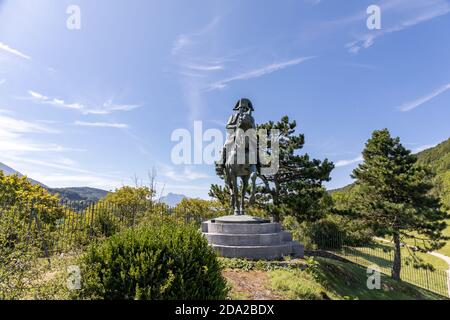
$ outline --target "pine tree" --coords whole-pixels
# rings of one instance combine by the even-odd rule
[[[325,215],[324,207],[331,206],[331,200],[322,184],[330,179],[330,174],[335,165],[326,159],[322,161],[310,158],[308,154],[299,155],[299,151],[303,148],[305,140],[304,135],[295,133],[296,121],[290,121],[289,117],[285,116],[276,123],[272,121],[256,126],[258,130],[265,129],[268,135],[268,144],[264,149],[264,154],[270,159],[274,152],[271,140],[276,139],[279,145],[279,168],[277,172],[272,174],[261,174],[261,165],[258,163],[258,178],[262,180],[262,186],[258,186],[255,201],[252,207],[264,210],[276,221],[280,221],[282,216],[294,216],[299,222],[306,221],[312,222],[319,219]],[[218,200],[225,206],[229,206],[230,198],[228,187],[223,188],[217,185],[211,185],[209,196]],[[279,135],[272,138],[272,129],[278,130]]]
[[[394,258],[392,268],[392,278],[400,280],[401,266],[401,243],[407,239],[414,239],[416,249],[422,252],[426,252],[438,249],[444,245],[445,238],[442,233],[446,226],[445,220],[449,216],[441,208],[440,200],[429,193],[432,188],[431,180],[434,174],[427,168],[417,164],[417,157],[402,145],[399,138],[392,138],[388,129],[375,131],[366,144],[363,153],[364,162],[353,171],[352,177],[356,179],[358,194],[357,210],[360,218],[373,228],[381,236],[391,236],[394,244]]]
[[[334,164],[326,159],[322,161],[315,159],[310,159],[309,154],[304,154],[300,155],[299,151],[303,148],[305,141],[304,135],[295,133],[297,125],[295,121],[290,121],[288,116],[284,116],[279,122],[275,123],[271,121],[258,126],[258,130],[263,129],[267,130],[269,143],[272,138],[271,133],[272,128],[278,130],[279,134],[277,138],[279,145],[279,169],[275,174],[259,175],[264,185],[259,191],[270,198],[268,208],[275,221],[279,221],[282,215],[290,215],[295,217],[299,221],[314,221],[319,219],[325,214],[324,205],[328,197],[325,189],[322,183],[330,180],[330,173],[334,168]],[[266,151],[270,158],[274,151],[270,143]]]

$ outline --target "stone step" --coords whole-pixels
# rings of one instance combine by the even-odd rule
[[[219,255],[223,257],[236,258],[244,258],[254,260],[266,260],[279,259],[285,256],[289,256],[294,255],[299,257],[303,256],[300,251],[301,248],[297,247],[298,243],[292,242],[289,242],[278,245],[272,246],[234,246],[218,245],[212,244],[211,246],[217,251]]]
[[[286,231],[282,231],[277,233],[253,234],[234,234],[212,233],[204,233],[210,244],[218,245],[235,246],[268,246],[279,245],[285,242],[289,242],[293,240],[290,233]]]
[[[277,233],[281,231],[281,225],[278,223],[267,223],[253,224],[245,223],[241,224],[237,223],[221,223],[208,221],[202,223],[201,229],[203,233],[209,233],[232,234],[266,234]]]
[[[292,241],[292,250],[293,248],[292,255],[293,257],[302,258],[304,257],[304,245],[301,244],[296,241]]]

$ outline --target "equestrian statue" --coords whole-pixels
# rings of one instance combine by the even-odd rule
[[[233,110],[235,113],[230,117],[226,127],[228,136],[223,148],[221,161],[216,163],[216,170],[218,175],[224,178],[225,183],[230,192],[232,213],[237,216],[246,214],[245,209],[245,198],[250,180],[251,184],[249,203],[253,204],[255,195],[257,174],[257,140],[255,120],[252,115],[254,108],[250,100],[243,98],[238,101]],[[241,181],[241,187],[238,186],[238,177]]]

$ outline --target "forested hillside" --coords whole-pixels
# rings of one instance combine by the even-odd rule
[[[418,163],[429,166],[436,173],[435,182],[434,192],[440,196],[444,204],[450,209],[450,138],[435,147],[423,151],[418,154]]]
[[[79,201],[81,200],[91,202],[96,202],[101,199],[105,197],[109,192],[101,189],[86,187],[72,187],[70,188],[51,188],[47,189],[52,193],[55,194],[55,193],[59,194],[62,199],[69,201]]]

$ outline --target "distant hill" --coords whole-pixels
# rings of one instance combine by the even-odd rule
[[[450,208],[450,138],[445,141],[434,147],[423,151],[418,154],[418,163],[429,166],[436,174],[434,181],[435,185],[434,190],[435,193],[440,196],[444,203]]]
[[[349,184],[349,185],[339,188],[328,190],[327,191],[330,195],[337,192],[346,192],[350,190],[352,188],[353,184]]]
[[[418,160],[418,164],[424,165],[430,167],[436,174],[434,181],[435,186],[433,191],[436,195],[440,196],[444,204],[450,208],[450,138],[436,146],[417,153]],[[352,192],[353,184],[337,189],[328,191],[330,194]]]
[[[168,193],[168,194],[160,199],[161,202],[166,204],[171,207],[174,207],[184,199],[187,198],[185,195],[180,194]]]
[[[56,193],[60,195],[61,199],[71,201],[81,201],[96,202],[101,199],[105,197],[109,192],[101,189],[86,187],[70,187],[68,188],[47,188],[51,193],[56,194]]]
[[[0,162],[0,170],[4,172],[6,176],[7,175],[11,175],[16,174],[20,176],[21,177],[25,176],[24,175],[8,166],[3,163]],[[44,184],[32,179],[28,177],[27,178],[31,183],[35,185],[37,184],[47,188]]]
[[[109,192],[101,189],[86,187],[80,187],[58,188],[51,188],[38,181],[32,179],[27,177],[30,182],[35,185],[38,184],[45,188],[50,192],[54,194],[58,193],[62,200],[75,201],[82,201],[95,202],[105,197]],[[4,172],[6,175],[10,175],[17,174],[22,177],[24,175],[12,168],[0,162],[0,170]]]
[[[434,147],[425,150],[418,153],[418,162],[422,164],[431,166],[435,170],[437,174],[441,174],[450,170],[450,138],[445,141],[441,143]]]

